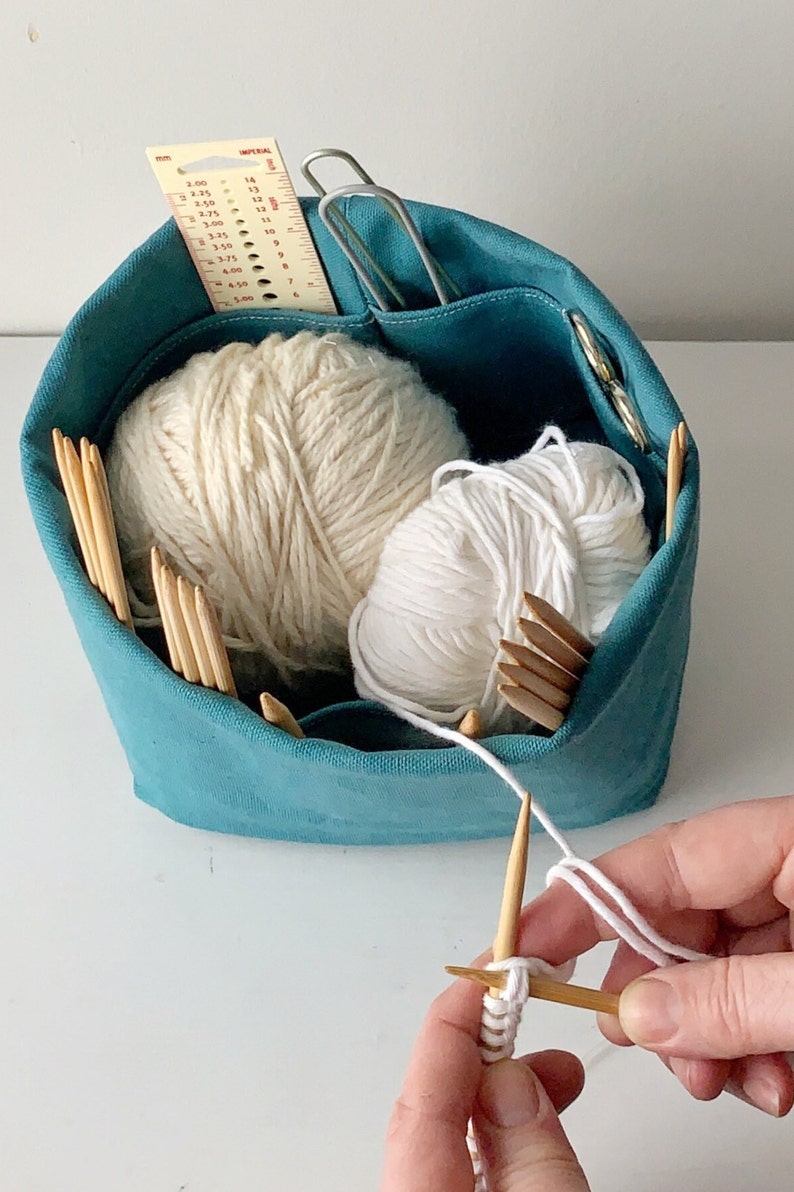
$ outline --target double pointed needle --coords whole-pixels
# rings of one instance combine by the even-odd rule
[[[78,452],[72,440],[55,427],[52,431],[52,440],[55,457],[90,582],[107,600],[121,622],[135,632],[128,600],[106,474],[98,448],[84,437],[80,440]]]
[[[528,857],[531,817],[531,795],[527,792],[523,797],[509,854],[500,913],[493,949],[493,961],[504,961],[516,955],[519,919],[523,897]],[[544,1000],[617,1016],[619,1000],[618,995],[571,984],[544,977],[531,977],[528,996]],[[461,977],[488,986],[490,995],[497,998],[506,985],[507,976],[505,972],[446,965],[445,971],[452,976]]]
[[[508,859],[500,913],[493,948],[493,960],[497,962],[504,961],[515,955],[517,943],[519,917],[523,899],[528,857],[531,816],[531,796],[527,791],[522,800]],[[492,996],[499,997],[500,989],[495,983],[490,990]]]
[[[673,532],[675,511],[676,505],[680,491],[686,454],[687,438],[687,431],[686,424],[682,421],[673,430],[670,437],[668,455],[666,490],[665,540],[669,540]]]
[[[263,692],[260,696],[260,705],[263,718],[270,724],[284,731],[296,739],[305,739],[305,734],[290,710],[280,701],[268,692]]]

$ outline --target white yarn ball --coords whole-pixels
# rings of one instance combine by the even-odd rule
[[[479,707],[485,727],[493,733],[527,728],[527,721],[508,706],[499,692],[500,639],[520,639],[515,620],[529,614],[523,606],[523,593],[528,590],[549,602],[593,641],[597,641],[650,558],[649,535],[643,516],[644,495],[634,467],[608,447],[592,443],[568,442],[560,429],[550,426],[529,452],[510,462],[488,467],[462,461],[445,464],[434,475],[432,496],[396,526],[384,546],[373,584],[351,618],[349,642],[359,694],[440,723],[456,723],[470,707]]]
[[[232,343],[216,352],[196,355],[174,374],[150,386],[121,414],[109,454],[108,477],[134,613],[140,619],[157,615],[149,570],[149,548],[157,543],[179,574],[204,586],[217,609],[232,658],[249,675],[254,662],[262,685],[274,669],[285,683],[303,670],[348,668],[347,630],[350,614],[371,583],[384,540],[394,526],[428,496],[434,469],[469,450],[448,404],[427,389],[412,366],[337,334],[320,337],[303,331],[289,338],[274,333],[258,344]],[[255,652],[248,664],[233,651]]]

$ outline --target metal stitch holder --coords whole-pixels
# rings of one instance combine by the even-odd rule
[[[340,210],[330,208],[339,199],[357,194],[375,197],[391,217],[411,239],[419,252],[441,304],[463,297],[462,291],[425,245],[401,198],[395,192],[379,186],[353,155],[344,150],[325,148],[313,152],[304,159],[301,168],[303,174],[320,198],[319,214],[360,278],[382,310],[388,310],[383,294],[374,285],[361,263],[365,261],[370,274],[374,275],[401,309],[407,309],[407,302],[392,279],[386,274],[346,216]],[[338,188],[331,192],[326,191],[311,168],[314,162],[325,159],[337,159],[347,164],[361,183]],[[341,236],[339,229],[343,230],[347,239]]]
[[[394,192],[374,184],[351,184],[326,193],[320,200],[318,211],[321,219],[349,261],[362,283],[370,293],[382,311],[390,311],[388,302],[346,240],[344,234],[334,222],[330,212],[331,206],[344,197],[361,196],[386,200],[395,208],[399,224],[412,242],[430,279],[440,305],[447,305],[450,300],[441,278],[437,264],[428,250],[402,199]]]
[[[365,260],[369,269],[379,280],[400,308],[407,309],[407,303],[400,291],[379,264],[353,226],[342,212],[338,211],[334,215],[338,224],[346,233],[349,245],[355,248],[361,259]],[[364,185],[375,185],[374,180],[353,156],[344,150],[327,148],[314,151],[305,158],[301,166],[301,172],[322,200],[328,192],[319,181],[311,167],[315,161],[332,158],[345,161]],[[392,207],[385,207],[397,220]]]

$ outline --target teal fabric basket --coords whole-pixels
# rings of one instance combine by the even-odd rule
[[[496,736],[485,743],[509,765],[563,828],[589,825],[652,804],[667,771],[689,638],[691,597],[698,537],[699,468],[696,447],[691,441],[671,540],[661,542],[667,442],[682,413],[635,334],[600,292],[572,264],[522,236],[458,212],[411,202],[409,209],[427,243],[465,297],[440,308],[411,244],[375,203],[349,200],[344,212],[409,300],[409,310],[383,313],[370,302],[350,265],[318,217],[315,200],[302,201],[342,315],[322,316],[281,310],[214,314],[173,221],[165,225],[127,260],[73,318],[46,368],[22,432],[22,469],[35,522],[126,753],[139,797],[181,823],[221,832],[336,844],[410,844],[506,835],[515,825],[515,796],[468,751],[430,741],[377,705],[353,699],[308,711],[301,721],[308,738],[301,742],[271,727],[246,705],[179,679],[153,650],[119,623],[84,574],[51,451],[51,428],[107,446],[117,414],[146,384],[171,372],[193,354],[237,340],[256,342],[272,331],[338,330],[416,362],[426,381],[454,405],[477,459],[506,459],[527,449],[547,422],[557,422],[570,436],[606,441],[635,465],[643,482],[655,554],[598,645],[564,726],[553,736]],[[586,354],[570,316],[581,315],[632,401],[648,437],[648,450],[637,447]]]

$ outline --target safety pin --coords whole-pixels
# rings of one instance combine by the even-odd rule
[[[394,192],[374,184],[351,184],[326,193],[320,200],[318,210],[321,219],[345,255],[364,286],[368,289],[382,311],[388,311],[389,307],[381,293],[345,239],[342,233],[332,221],[328,208],[340,199],[359,195],[388,201],[396,210],[400,223],[414,245],[431,282],[441,305],[447,305],[450,300],[440,278],[437,265],[426,246],[402,199]]]

